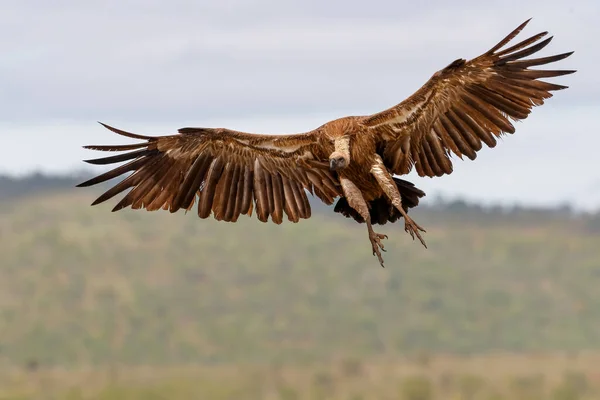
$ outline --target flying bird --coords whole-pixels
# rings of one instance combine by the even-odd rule
[[[568,57],[572,52],[539,58],[524,59],[546,47],[553,37],[541,40],[548,32],[543,32],[505,48],[527,24],[527,20],[485,53],[468,61],[460,58],[438,71],[410,97],[389,109],[368,116],[349,116],[330,121],[309,132],[278,135],[253,134],[222,128],[187,127],[178,130],[178,134],[153,137],[131,133],[102,124],[115,133],[141,142],[123,145],[90,145],[83,148],[105,151],[128,151],[117,155],[84,161],[99,165],[128,162],[78,185],[84,187],[98,184],[130,172],[129,176],[113,186],[95,200],[92,205],[101,203],[126,190],[131,189],[114,207],[113,212],[125,208],[168,211],[189,210],[196,204],[198,216],[204,219],[212,214],[216,220],[236,222],[241,214],[251,216],[254,211],[259,221],[281,224],[285,217],[294,223],[312,216],[307,192],[329,205],[338,199],[333,211],[366,225],[373,253],[384,267],[381,250],[385,251],[382,242],[388,236],[374,232],[373,225],[404,219],[405,231],[426,246],[422,233],[424,229],[408,216],[408,210],[417,206],[424,193],[410,182],[397,178],[415,169],[420,177],[439,177],[453,172],[452,155],[473,160],[484,144],[492,149],[503,134],[516,132],[512,122],[526,119],[534,106],[541,106],[555,91],[568,87],[539,80],[569,74],[574,70],[542,70],[529,68],[552,63]]]

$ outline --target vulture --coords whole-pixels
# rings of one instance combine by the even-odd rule
[[[274,135],[246,133],[225,128],[190,127],[179,129],[177,134],[152,137],[128,132],[103,124],[109,131],[140,141],[131,144],[83,146],[88,149],[123,153],[84,161],[96,165],[127,162],[78,185],[84,187],[95,185],[131,172],[127,177],[112,186],[91,204],[95,206],[131,188],[114,207],[113,212],[125,208],[168,211],[191,210],[196,203],[199,218],[213,217],[220,221],[236,222],[241,214],[249,216],[254,212],[259,221],[281,224],[284,218],[295,223],[312,215],[307,193],[330,205],[337,201],[333,211],[366,225],[373,254],[384,267],[381,250],[385,251],[381,241],[388,236],[374,232],[373,224],[383,224],[403,218],[406,232],[426,246],[422,233],[426,231],[406,213],[426,194],[411,183],[397,177],[415,170],[420,177],[440,177],[453,172],[452,157],[475,159],[483,144],[493,149],[502,135],[516,132],[513,122],[526,119],[533,107],[542,105],[555,91],[568,87],[540,80],[570,74],[575,70],[539,69],[531,68],[552,63],[568,57],[572,52],[537,58],[527,58],[547,46],[553,38],[543,32],[508,46],[527,24],[527,20],[486,52],[468,61],[460,58],[433,74],[425,84],[407,99],[386,110],[367,116],[348,116],[330,121],[311,131],[303,133]]]

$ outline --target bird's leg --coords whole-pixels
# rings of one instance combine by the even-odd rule
[[[370,241],[372,246],[373,254],[377,256],[382,267],[384,267],[384,262],[381,254],[381,250],[385,251],[383,244],[381,243],[381,239],[386,239],[387,235],[377,233],[373,230],[370,217],[370,213],[366,202],[364,199],[360,190],[353,182],[346,178],[341,177],[340,180],[344,196],[348,202],[348,204],[360,214],[366,222]]]
[[[419,231],[426,232],[423,228],[416,223],[412,218],[410,218],[402,206],[401,197],[399,190],[390,173],[388,172],[379,155],[376,155],[376,159],[371,169],[371,173],[375,178],[386,195],[390,200],[392,204],[402,215],[405,221],[405,231],[409,233],[414,240],[415,236],[419,239],[422,245],[427,249],[427,246]]]

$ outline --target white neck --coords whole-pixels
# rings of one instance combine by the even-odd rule
[[[350,159],[349,146],[350,139],[348,136],[345,136],[335,139],[335,152],[342,154],[342,155],[348,159]]]

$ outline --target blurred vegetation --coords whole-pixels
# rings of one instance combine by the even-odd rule
[[[198,219],[193,210],[190,215],[126,210],[111,214],[112,204],[89,207],[97,191],[45,187],[44,191],[30,190],[18,196],[0,196],[0,323],[0,399],[38,399],[41,393],[68,399],[206,398],[211,399],[449,399],[600,399],[600,214],[580,214],[566,207],[546,209],[483,207],[460,201],[425,203],[411,213],[426,230],[427,250],[411,240],[400,223],[375,229],[390,236],[386,243],[386,269],[382,269],[372,255],[365,228],[313,202],[313,218],[299,223],[265,224],[246,217],[234,224]]]
[[[404,358],[372,358],[361,361],[361,374],[346,375],[343,369],[344,360],[303,365],[241,364],[170,366],[123,366],[113,370],[100,367],[67,369],[55,367],[31,371],[4,368],[0,377],[0,399],[140,400],[155,399],[268,400],[272,399],[291,400],[317,399],[350,400],[368,399],[395,400],[546,400],[594,400],[600,398],[600,378],[598,374],[600,355],[582,355],[575,357],[555,355],[534,356],[524,355],[496,354],[469,356],[434,356],[431,364],[426,369]]]

